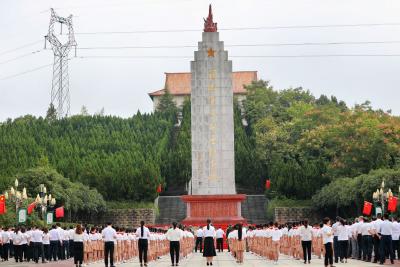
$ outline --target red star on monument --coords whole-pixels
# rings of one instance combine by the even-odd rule
[[[215,52],[216,51],[211,48],[210,47],[207,51],[208,55],[208,57],[214,57]]]

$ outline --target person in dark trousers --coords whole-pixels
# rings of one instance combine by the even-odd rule
[[[70,226],[68,231],[69,233],[69,255],[72,259],[74,256],[73,239],[73,238],[75,231],[73,227],[74,226]]]
[[[223,252],[223,246],[224,232],[220,226],[216,232],[216,236],[217,246],[218,252]]]
[[[395,259],[400,259],[400,249],[399,245],[400,229],[400,225],[398,222],[398,221],[397,217],[394,217],[392,222],[393,226],[392,237],[392,245],[395,256]],[[397,258],[396,256],[397,253]]]
[[[44,256],[46,260],[46,261],[50,261],[51,257],[50,252],[50,237],[48,229],[46,227],[44,228],[43,229],[43,240]]]
[[[178,228],[177,227],[177,223],[173,222],[172,226],[173,227],[168,230],[166,234],[166,238],[170,241],[170,253],[172,265],[170,266],[177,266],[179,265],[180,245],[180,241],[182,237],[182,230]]]
[[[363,242],[362,237],[361,228],[364,222],[364,220],[363,216],[360,216],[358,221],[355,227],[356,229],[357,235],[358,253],[358,260],[361,260],[363,256],[362,254],[363,252],[363,246],[362,248]]]
[[[145,222],[143,221],[141,221],[140,226],[136,231],[136,236],[140,239],[138,240],[139,258],[140,266],[143,266],[143,262],[144,262],[144,266],[147,266],[147,260],[148,244],[148,240],[150,237],[150,233],[149,229],[145,226]]]
[[[383,218],[384,218],[379,230],[378,231],[381,238],[380,243],[380,263],[381,265],[385,263],[386,257],[386,251],[389,253],[391,264],[394,264],[394,253],[392,245],[392,235],[393,227],[392,222],[389,221],[389,217],[386,213]]]
[[[58,249],[60,245],[61,240],[59,232],[56,227],[56,225],[52,225],[52,229],[49,231],[50,241],[50,260],[57,261],[58,257]]]
[[[340,223],[340,217],[338,216],[337,215],[335,223],[331,226],[332,228],[333,234],[334,236],[333,245],[334,259],[335,263],[338,263],[340,254],[340,248],[338,240],[338,235],[337,228]]]
[[[312,236],[312,227],[309,226],[308,221],[309,220],[304,220],[303,224],[300,228],[300,232],[301,242],[303,250],[304,264],[308,263],[306,262],[310,263],[311,259]]]
[[[340,255],[340,261],[341,263],[346,262],[347,264],[348,255],[349,237],[349,233],[347,228],[347,224],[345,220],[341,218],[340,221],[340,223],[337,228],[338,236],[339,247]]]
[[[380,259],[380,244],[379,231],[381,223],[383,222],[381,214],[377,214],[377,216],[376,218],[374,217],[372,222],[371,222],[375,231],[374,232],[372,236],[373,244],[374,257],[374,261],[372,262],[377,263]]]
[[[43,258],[42,259],[42,263],[45,263],[45,259],[43,247],[43,232],[41,229],[34,227],[31,232],[31,240],[33,244],[33,259],[35,263],[38,263],[39,261],[39,257]]]
[[[362,245],[363,251],[362,256],[363,256],[362,260],[370,262],[372,257],[372,247],[373,243],[372,239],[372,235],[374,232],[373,226],[372,225],[368,218],[364,218],[364,221],[361,227],[362,241]]]
[[[82,227],[79,223],[76,227],[76,229],[72,237],[72,241],[74,242],[74,247],[73,245],[74,251],[73,250],[74,260],[74,264],[77,266],[75,267],[80,267],[82,266],[84,250],[83,244],[84,240],[84,235]]]
[[[2,245],[3,245],[2,250],[2,254],[1,254],[3,261],[8,261],[9,257],[10,244],[11,238],[9,229],[5,228],[1,235]]]
[[[324,261],[325,267],[329,266],[333,267],[333,233],[332,228],[330,225],[330,219],[327,217],[323,219],[323,223],[324,225],[321,230],[322,232],[323,242],[325,249],[325,256]]]
[[[199,228],[196,232],[196,237],[195,250],[196,254],[199,246],[199,248],[200,253],[202,253],[203,241],[203,231],[200,226]]]
[[[113,228],[111,222],[107,223],[107,227],[103,229],[102,234],[104,242],[104,249],[105,253],[104,258],[105,266],[108,267],[108,263],[110,260],[110,267],[114,267],[114,242],[116,241],[117,235],[116,230]]]

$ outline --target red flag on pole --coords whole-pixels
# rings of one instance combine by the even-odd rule
[[[388,211],[393,212],[395,212],[397,208],[397,202],[398,198],[393,196],[394,197],[390,197],[388,203]]]
[[[63,218],[64,216],[64,207],[60,207],[56,209],[55,210],[55,217],[58,218]]]
[[[5,214],[6,212],[6,200],[4,195],[1,195],[0,198],[0,214]]]
[[[270,189],[271,185],[270,179],[267,179],[265,184],[265,188],[268,189]]]
[[[156,191],[158,192],[156,193],[161,193],[162,192],[162,188],[161,184],[159,184]]]
[[[363,214],[369,216],[371,214],[372,210],[372,203],[368,202],[369,201],[364,201]]]
[[[28,209],[27,210],[29,216],[34,210],[36,205],[36,204],[34,201],[33,203],[32,203],[28,205]]]

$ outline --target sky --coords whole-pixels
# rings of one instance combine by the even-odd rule
[[[207,16],[209,3],[213,5],[214,17],[220,30],[220,39],[224,41],[235,71],[256,70],[260,79],[267,80],[278,90],[300,86],[311,91],[317,97],[322,94],[335,96],[350,106],[369,100],[374,108],[390,110],[396,115],[400,115],[399,95],[400,35],[400,1],[396,0],[223,0],[87,0],[83,1],[75,0],[0,0],[0,121],[25,115],[45,116],[50,101],[53,55],[49,43],[44,51],[44,37],[48,30],[51,6],[61,16],[73,15],[74,30],[78,48],[142,46],[190,46],[185,48],[129,49],[77,50],[77,58],[70,52],[69,70],[71,105],[71,114],[78,114],[84,104],[92,115],[104,108],[105,114],[128,117],[138,112],[152,112],[153,105],[147,93],[164,88],[165,72],[190,72],[190,61],[196,48],[191,47],[201,40],[203,17]],[[235,46],[231,45],[322,43],[345,42],[339,45],[301,45]],[[368,56],[294,57],[278,57],[301,55],[392,55],[388,56]],[[349,25],[367,24],[371,26],[345,27],[292,27],[298,26]],[[141,33],[111,34],[99,34],[99,32],[133,32]],[[46,65],[49,66],[33,71],[29,71]]]

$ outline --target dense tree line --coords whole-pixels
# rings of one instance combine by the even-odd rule
[[[310,199],[314,195],[321,197],[320,189],[335,185],[335,181],[343,178],[354,179],[377,169],[395,170],[399,167],[400,143],[400,119],[383,110],[373,110],[368,102],[351,107],[333,97],[321,96],[317,98],[308,91],[301,88],[293,88],[277,91],[266,81],[257,81],[247,87],[247,99],[242,103],[234,102],[236,182],[240,192],[253,193],[264,192],[265,179],[270,179],[272,186],[268,193],[271,197],[282,196],[292,199]],[[46,118],[37,118],[28,115],[14,120],[8,120],[0,124],[0,176],[9,177],[38,165],[41,158],[46,157],[53,168],[73,182],[79,182],[96,189],[108,200],[152,201],[156,196],[156,188],[159,183],[168,191],[183,192],[191,178],[191,154],[190,101],[186,100],[180,111],[174,104],[168,92],[162,98],[157,111],[151,114],[137,114],[127,119],[111,116],[104,116],[104,112],[92,116],[86,111],[79,115],[59,120],[54,115],[54,107],[50,107]]]

